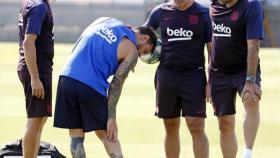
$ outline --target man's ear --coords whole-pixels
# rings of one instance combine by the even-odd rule
[[[143,35],[143,40],[142,38],[143,43],[147,43],[147,41],[151,38],[147,35]]]
[[[149,41],[149,36],[147,35],[141,35],[140,39],[139,44],[143,44],[147,43],[148,39]]]

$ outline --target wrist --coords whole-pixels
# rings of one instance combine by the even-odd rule
[[[246,83],[255,83],[256,79],[256,76],[254,75],[247,75],[246,78]]]
[[[112,121],[116,121],[116,118],[108,118],[108,120]]]
[[[36,81],[36,80],[40,80],[39,75],[30,75],[31,79],[31,80]]]

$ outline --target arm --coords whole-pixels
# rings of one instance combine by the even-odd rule
[[[31,77],[31,79],[32,95],[33,95],[39,98],[44,99],[44,88],[42,82],[40,81],[38,69],[37,63],[36,52],[35,42],[37,38],[37,35],[31,34],[26,34],[23,43],[24,53],[25,59],[29,73]]]
[[[206,101],[211,103],[212,104],[211,92],[211,88],[209,80],[209,72],[208,74],[208,80],[205,91]],[[208,42],[207,44],[208,58],[208,72],[210,71],[211,65],[211,57],[212,53],[211,55],[212,47],[212,42]]]
[[[246,27],[247,47],[247,75],[251,78],[255,78],[257,69],[259,63],[258,52],[259,54],[260,40],[264,38],[263,17],[263,11],[261,5],[259,1],[254,1],[252,2],[251,2],[247,12],[246,15],[247,20],[246,21]],[[244,94],[248,92],[253,97],[254,101],[256,101],[261,98],[261,91],[259,86],[252,80],[247,80],[247,76],[246,79],[246,83],[243,89],[242,95],[241,96],[243,101],[245,96]]]
[[[33,7],[28,13],[27,23],[25,35],[25,38],[23,42],[23,46],[25,59],[29,73],[31,77],[31,81],[32,95],[37,97],[38,98],[44,99],[44,88],[42,82],[40,81],[37,62],[36,49],[35,42],[38,36],[40,35],[43,23],[46,13],[46,7],[44,4],[40,4],[40,5]]]
[[[206,101],[212,104],[211,91],[211,83],[209,79],[209,73],[212,66],[211,64],[212,60],[212,46],[213,48],[212,39],[212,24],[210,14],[211,14],[210,11],[211,13],[210,9],[205,16],[204,16],[206,20],[205,19],[206,23],[206,25],[205,29],[206,27],[205,33],[206,35],[205,42],[207,46],[208,58],[208,66],[207,70],[208,74],[208,79],[205,91]]]
[[[116,106],[122,91],[123,84],[128,75],[129,71],[133,69],[136,64],[137,60],[137,58],[133,57],[129,57],[123,61],[120,65],[110,85],[109,91],[108,102],[108,118],[111,119],[116,119]]]
[[[204,16],[206,22],[205,23],[205,42],[207,46],[208,56],[208,73],[211,67],[212,55],[212,46],[213,48],[212,39],[212,24],[210,14],[211,14],[210,11],[210,9]]]
[[[258,53],[259,55],[260,40],[256,39],[254,40],[247,40],[248,49],[247,62],[247,76],[251,76],[255,77],[256,75],[256,73],[259,62]],[[259,86],[254,82],[250,81],[246,81],[242,94],[242,101],[244,98],[244,94],[248,92],[249,93],[251,94],[254,99],[254,101],[258,101],[257,100],[261,98],[261,91]],[[258,99],[257,98],[258,96]]]
[[[259,54],[260,40],[256,39],[257,40],[247,40],[248,49],[247,64],[247,75],[251,75],[255,76],[256,74],[257,69],[259,61],[258,54]]]
[[[111,141],[116,142],[117,140],[117,134],[116,113],[116,108],[119,98],[120,97],[123,85],[130,71],[134,68],[136,64],[138,59],[138,55],[136,47],[132,42],[125,38],[124,38],[120,44],[118,48],[118,57],[119,61],[122,61],[115,74],[109,88],[108,97],[108,115],[107,132],[107,136],[110,142]]]
[[[208,59],[208,71],[211,67],[211,63],[212,49],[212,42],[208,42],[207,45]]]

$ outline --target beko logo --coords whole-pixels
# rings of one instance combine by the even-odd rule
[[[167,40],[170,41],[174,41],[187,40],[191,40],[193,35],[193,32],[190,30],[185,30],[182,28],[178,29],[174,29],[174,30],[168,27],[167,28],[167,35],[173,37],[177,37],[175,38],[171,38]]]
[[[212,27],[213,25],[213,29],[214,31],[213,36],[228,37],[231,37],[231,32],[232,32],[230,27],[225,26],[223,23],[219,24],[215,24],[213,21]]]
[[[98,31],[96,31],[96,33],[106,40],[108,43],[112,44],[112,43],[117,41],[117,37],[116,36],[113,32],[114,31],[108,28],[104,25],[101,25]]]

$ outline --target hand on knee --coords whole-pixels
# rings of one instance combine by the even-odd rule
[[[70,145],[72,157],[75,158],[84,158],[86,157],[83,143],[84,141],[84,137],[73,137],[75,138],[71,138],[71,145]]]
[[[242,97],[242,102],[245,104],[243,105],[253,106],[255,105],[259,102],[260,98],[255,94],[250,93],[252,92],[245,92]]]

